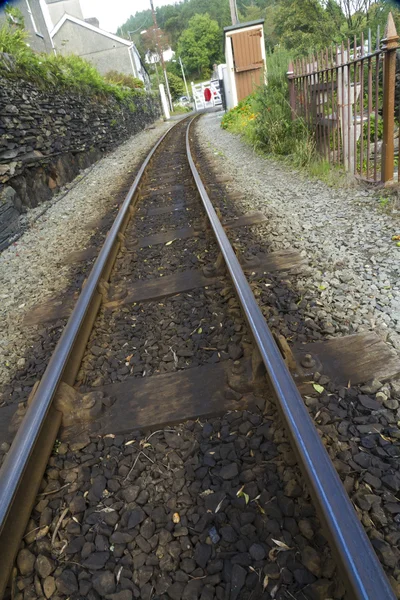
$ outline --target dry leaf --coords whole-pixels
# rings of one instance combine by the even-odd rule
[[[265,511],[259,503],[257,502],[256,504],[261,514],[265,514]]]
[[[36,535],[36,540],[38,541],[45,537],[49,531],[49,526],[44,526],[46,527],[41,528]]]
[[[269,551],[268,556],[268,557],[271,562],[275,562],[278,554],[279,553],[279,549],[277,548],[273,548]]]
[[[244,492],[244,487],[243,485],[237,493],[237,497],[244,497],[246,505],[249,503],[249,495]]]
[[[268,585],[269,581],[268,575],[267,574],[264,578],[263,583],[263,591],[265,590]]]
[[[274,600],[279,589],[279,584],[276,584],[272,590],[271,591],[271,600]]]
[[[283,550],[290,550],[293,548],[291,548],[284,543],[279,540],[272,539],[272,540],[277,546]]]
[[[257,571],[253,568],[255,567],[249,566],[249,570],[257,574]]]
[[[219,510],[220,510],[225,499],[225,495],[224,497],[220,502],[216,508],[215,511],[215,513],[219,512]]]
[[[209,489],[207,489],[205,490],[199,494],[200,498],[201,496],[202,498],[214,493],[214,491]]]

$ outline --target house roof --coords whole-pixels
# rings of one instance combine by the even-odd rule
[[[238,23],[235,25],[224,27],[224,32],[228,32],[248,27],[251,27],[256,25],[260,25],[264,24],[265,19],[259,19],[253,21],[242,23]]]
[[[50,36],[53,38],[58,32],[67,20],[72,22],[94,32],[102,35],[129,47],[131,47],[134,45],[132,42],[108,32],[82,20],[65,13],[63,16],[50,33]]]

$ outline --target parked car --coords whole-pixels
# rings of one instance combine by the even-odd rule
[[[192,102],[190,98],[189,99],[186,95],[178,98],[178,99],[175,103],[175,105],[184,107],[191,108],[192,106]]]

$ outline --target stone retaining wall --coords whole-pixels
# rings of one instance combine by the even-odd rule
[[[43,89],[27,81],[8,79],[0,76],[0,250],[6,246],[19,227],[19,216],[29,208],[38,206],[42,202],[49,199],[60,187],[74,178],[79,172],[100,158],[102,153],[111,149],[150,124],[160,115],[159,100],[149,95],[136,97],[133,102],[121,102],[112,97],[99,97],[71,92]]]

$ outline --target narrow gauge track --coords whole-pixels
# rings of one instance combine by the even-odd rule
[[[271,409],[263,382],[266,376],[332,550],[349,598],[376,600],[394,598],[391,588],[320,439],[258,306],[238,259],[230,244],[198,173],[190,151],[190,124],[185,120],[175,125],[155,146],[142,166],[112,227],[41,381],[29,403],[29,408],[0,472],[0,594],[4,594],[8,579],[64,415],[64,426],[76,435],[77,429],[95,434],[146,428],[236,409],[263,409],[266,415]],[[191,341],[184,347],[171,346],[168,329],[175,313],[175,326],[183,316],[183,334]],[[138,361],[135,352],[140,341],[145,326],[147,338]],[[262,394],[267,398],[264,407],[251,399]],[[189,316],[195,314],[195,330],[188,331]],[[243,268],[253,268],[251,262],[242,257]],[[166,354],[160,360],[156,345]],[[253,425],[261,425],[256,416]]]

